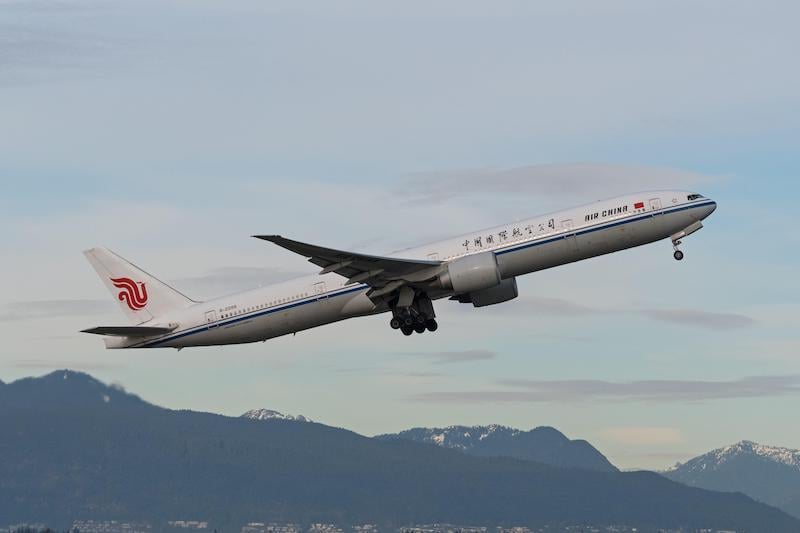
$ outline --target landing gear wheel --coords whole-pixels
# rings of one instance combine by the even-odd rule
[[[404,317],[403,322],[403,323],[405,326],[412,327],[414,323],[414,321],[413,317],[409,315],[409,316]]]
[[[428,331],[433,332],[437,330],[438,328],[438,324],[436,320],[435,319],[431,319],[426,322],[426,327]]]
[[[426,317],[420,314],[415,317],[415,321],[416,325],[424,325],[426,322]]]
[[[413,329],[417,333],[421,334],[425,332],[426,330],[425,324],[416,324]]]
[[[679,250],[675,250],[673,255],[675,260],[681,261],[684,257],[684,253],[683,252]]]
[[[414,329],[412,327],[408,326],[402,326],[401,329],[402,333],[406,336],[411,336],[414,331]]]
[[[399,318],[395,317],[393,317],[390,321],[390,327],[393,329],[398,329],[400,328],[402,324]]]

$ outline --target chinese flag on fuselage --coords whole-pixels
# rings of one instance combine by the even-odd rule
[[[634,205],[634,209],[639,209],[644,208],[644,202],[636,202]]]

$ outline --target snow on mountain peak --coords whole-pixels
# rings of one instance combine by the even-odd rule
[[[764,445],[748,440],[743,440],[734,444],[713,450],[703,455],[694,458],[684,463],[678,463],[666,471],[687,470],[698,470],[715,469],[734,458],[751,455],[794,468],[800,471],[800,450],[781,447]]]
[[[246,418],[256,420],[285,420],[301,422],[312,422],[312,420],[302,415],[286,415],[274,410],[266,409],[252,409],[241,415],[241,418]]]
[[[477,443],[496,433],[505,433],[511,436],[517,436],[521,431],[516,429],[496,424],[492,424],[485,426],[467,426],[453,425],[442,428],[419,428],[424,434],[423,440],[434,443],[440,446],[465,450],[472,447]]]
[[[744,440],[732,445],[721,449],[721,453],[718,454],[718,459],[723,460],[729,456],[739,454],[748,453],[796,468],[800,471],[800,450],[786,448],[759,444],[748,440]]]

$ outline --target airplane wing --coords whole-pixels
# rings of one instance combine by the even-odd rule
[[[288,239],[278,235],[255,235],[254,237],[274,243],[286,249],[308,258],[309,262],[321,267],[320,274],[334,272],[348,279],[348,284],[362,282],[374,288],[369,296],[378,296],[392,292],[404,285],[422,283],[430,280],[437,276],[441,269],[442,261],[432,260],[407,259],[370,255],[333,249]]]
[[[146,337],[162,335],[170,332],[177,328],[176,326],[170,327],[140,326],[102,326],[83,330],[80,332],[110,336],[135,337]]]

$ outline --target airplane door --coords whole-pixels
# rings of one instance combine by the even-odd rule
[[[662,207],[661,204],[660,198],[654,198],[649,200],[650,206],[651,211],[660,211]]]
[[[323,282],[319,282],[314,284],[314,293],[316,298],[318,302],[323,302],[327,301],[326,284],[323,280]]]
[[[206,312],[205,315],[206,319],[207,329],[210,329],[218,327],[216,315],[216,311],[212,310]]]
[[[564,231],[564,238],[567,245],[567,249],[571,251],[577,250],[577,243],[576,236],[574,231],[573,222],[571,219],[566,219],[561,222],[563,233]]]

